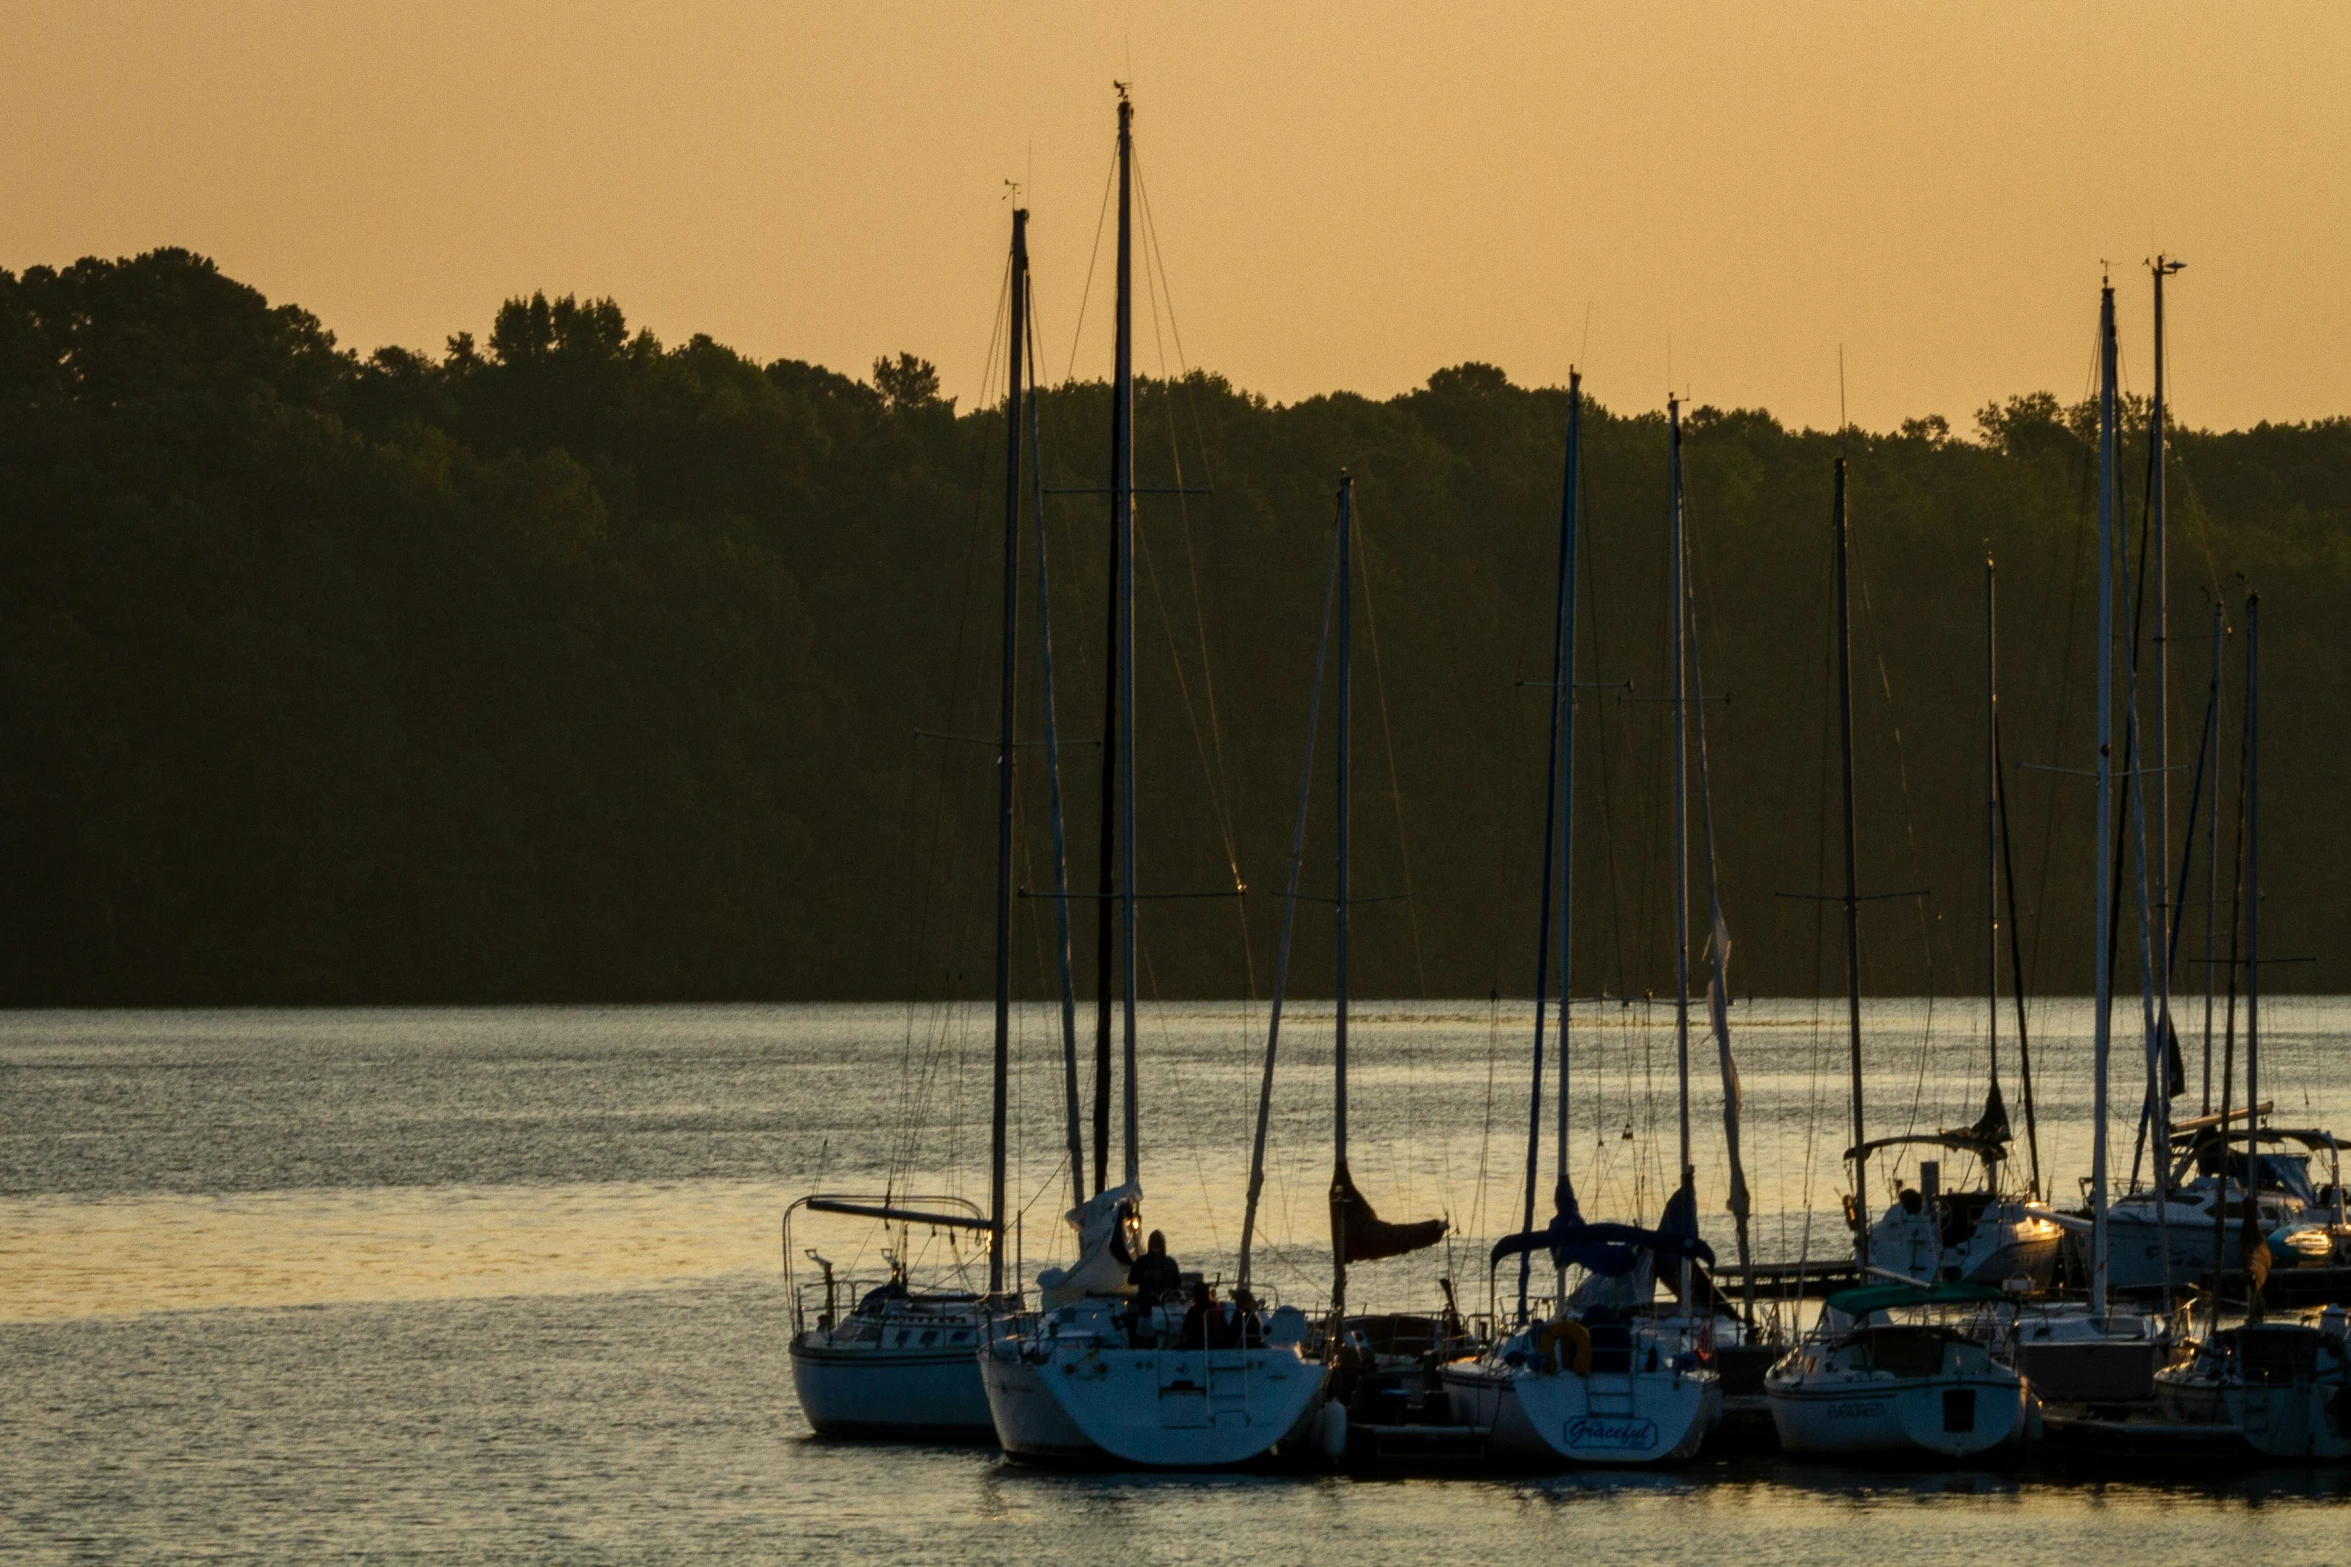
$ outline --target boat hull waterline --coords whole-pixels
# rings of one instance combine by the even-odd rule
[[[992,1339],[981,1361],[982,1379],[997,1436],[1008,1455],[1031,1461],[1115,1463],[1154,1468],[1222,1468],[1264,1458],[1284,1442],[1294,1449],[1314,1436],[1327,1382],[1327,1367],[1303,1358],[1295,1344],[1221,1349],[1133,1348],[1109,1339],[1024,1332],[1017,1327]]]
[[[1854,1456],[1915,1454],[1957,1458],[1981,1454],[2021,1439],[2027,1431],[2031,1396],[2019,1378],[1991,1375],[1878,1380],[1798,1387],[1775,1381],[1769,1388],[1771,1414],[1783,1450],[1794,1454]]]
[[[904,1350],[836,1348],[808,1341],[804,1334],[789,1346],[794,1385],[804,1417],[819,1436],[993,1443],[996,1433],[975,1348],[968,1338],[960,1345]]]
[[[1614,1466],[1671,1462],[1694,1456],[1722,1414],[1722,1394],[1712,1374],[1666,1370],[1583,1374],[1476,1363],[1444,1367],[1440,1377],[1464,1424],[1485,1429],[1488,1454],[1509,1462]]]

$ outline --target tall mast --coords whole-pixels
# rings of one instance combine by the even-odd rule
[[[2169,928],[2172,892],[2167,883],[2169,850],[2169,679],[2167,442],[2165,280],[2185,265],[2160,254],[2152,262],[2154,321],[2154,382],[2150,416],[2150,504],[2152,515],[2152,568],[2155,591],[2156,700],[2155,709],[2155,905]],[[2156,976],[2159,1039],[2163,1052],[2156,1101],[2149,1107],[2160,1151],[2154,1165],[2160,1194],[2168,1183],[2170,1065],[2174,1034],[2171,1012],[2173,956],[2168,941],[2159,943]]]
[[[2258,594],[2251,594],[2246,601],[2247,643],[2246,749],[2247,769],[2245,783],[2246,879],[2245,892],[2247,1017],[2246,1028],[2246,1112],[2248,1139],[2245,1190],[2244,1237],[2257,1244],[2256,1199],[2260,1166],[2260,1098],[2259,1094],[2261,875],[2259,799],[2260,795],[2259,690],[2260,668]],[[2249,1272],[2247,1278],[2248,1308],[2259,1317],[2262,1295]],[[2223,1156],[2223,1196],[2225,1200],[2226,1160]],[[2223,1150],[2228,1145],[2223,1123]]]
[[[1702,639],[1699,634],[1693,584],[1688,629],[1692,681],[1691,690],[1702,830],[1705,846],[1711,969],[1708,986],[1709,1025],[1715,1039],[1721,1083],[1728,1211],[1732,1213],[1743,1280],[1743,1316],[1751,1327],[1754,1321],[1755,1286],[1750,1245],[1751,1201],[1744,1174],[1741,1140],[1741,1092],[1729,1034],[1729,991],[1727,971],[1730,942],[1722,907],[1716,833],[1713,819]]]
[[[1996,563],[1988,555],[1985,563],[1986,695],[1986,765],[1985,834],[1987,1048],[1991,1090],[1996,1095],[1999,1089],[1999,1012],[1998,797]]]
[[[1032,368],[1026,399],[1037,576],[1043,721],[1048,785],[1048,816],[1053,877],[1054,952],[1058,976],[1062,1032],[1066,1153],[1074,1207],[1086,1201],[1086,1178],[1080,1088],[1065,815],[1061,779],[1050,607],[1051,603],[1038,408]]]
[[[1111,512],[1098,867],[1096,988],[1097,994],[1093,1113],[1095,1190],[1108,1186],[1112,1070],[1112,974],[1121,956],[1131,962],[1131,925],[1131,875],[1120,881],[1121,783],[1131,785],[1131,711],[1131,550],[1133,517],[1131,335],[1131,106],[1124,84],[1117,84],[1118,213],[1114,365],[1111,417]],[[1134,1179],[1131,1060],[1127,1086],[1126,1179]],[[1124,979],[1130,1054],[1132,973]],[[1132,835],[1125,840],[1126,869],[1131,873]],[[1125,800],[1131,817],[1131,789]]]
[[[1675,856],[1676,1028],[1680,1193],[1694,1214],[1689,1064],[1688,773],[1688,605],[1679,400],[1669,397],[1671,476],[1671,542],[1674,624],[1674,852]],[[1684,1256],[1680,1296],[1686,1312],[1689,1308],[1689,1259]]]
[[[1337,818],[1335,866],[1335,940],[1334,1145],[1338,1170],[1345,1173],[1348,1155],[1348,1106],[1347,1089],[1349,916],[1351,837],[1351,734],[1352,478],[1342,471],[1338,497],[1338,651],[1336,705],[1336,748]],[[1346,1301],[1346,1225],[1343,1213],[1333,1227],[1333,1319],[1343,1321]]]
[[[2203,923],[2205,940],[2202,1039],[2202,1090],[2200,1114],[2213,1113],[2211,1059],[2216,947],[2214,921],[2217,910],[2217,839],[2220,796],[2219,733],[2219,703],[2222,675],[2224,609],[2216,597],[2211,605],[2210,660],[2205,747],[2211,758],[2207,831],[2207,908]]]
[[[1120,961],[1122,1017],[1123,1179],[1131,1185],[1139,1179],[1136,988],[1136,852],[1134,626],[1135,522],[1133,448],[1131,201],[1132,108],[1122,84],[1119,107],[1119,191],[1113,432],[1114,550],[1118,558],[1119,689],[1121,833]]]
[[[1548,686],[1550,700],[1542,856],[1540,868],[1535,1027],[1522,1229],[1534,1229],[1542,1119],[1546,1010],[1549,989],[1550,935],[1555,850],[1561,863],[1560,1013],[1559,1193],[1566,1191],[1567,1169],[1566,953],[1567,933],[1565,854],[1554,841],[1555,826],[1564,840],[1572,787],[1572,719],[1574,560],[1580,426],[1580,375],[1571,370],[1566,466],[1555,596],[1554,643]],[[1532,1250],[1520,1252],[1517,1321],[1527,1319]]]
[[[2108,1067],[2111,1044],[2111,926],[2105,901],[2113,894],[2112,788],[2114,579],[2117,392],[2117,354],[2113,290],[2110,283],[2102,287],[2100,323],[2099,476],[2099,651],[2097,697],[2097,785],[2095,962],[2092,1211],[2092,1314],[2101,1318],[2106,1314],[2108,1281]]]
[[[1999,732],[1995,710],[1993,726],[1994,772],[2001,878],[2007,912],[2008,940],[2020,1083],[2031,1174],[2030,1189],[2035,1196],[2045,1195],[2038,1140],[2034,1085],[2024,987],[2025,970],[2021,941],[2021,922],[2017,907],[2012,827],[2009,818],[2004,781],[1999,780]]]
[[[1574,793],[1574,696],[1576,672],[1578,526],[1580,522],[1580,372],[1571,367],[1566,463],[1563,485],[1562,528],[1556,664],[1556,721],[1558,725],[1558,926],[1556,961],[1559,1090],[1556,1107],[1556,1144],[1555,1211],[1564,1212],[1571,1193],[1569,1156],[1571,1075],[1570,1038],[1573,807]],[[1538,985],[1538,1027],[1541,1007]]]
[[[1242,1228],[1236,1287],[1246,1287],[1250,1281],[1255,1222],[1262,1194],[1272,1092],[1287,986],[1310,801],[1333,599],[1340,571],[1339,531],[1334,528],[1318,631],[1305,744],[1282,910],[1282,922],[1269,1015],[1268,1042],[1264,1059]],[[1334,1211],[1334,1255],[1342,1244],[1343,1220]],[[1339,1186],[1335,1166],[1333,1188],[1335,1197]]]
[[[1865,1140],[1858,942],[1858,913],[1849,585],[1849,527],[1846,460],[1836,459],[1834,509],[1838,670],[1838,706],[1840,721],[1845,940],[1846,947],[1854,1194],[1857,1255],[1865,1275],[1869,1265],[1869,1231],[1865,1157],[1860,1151]]]
[[[1026,329],[1027,211],[1017,207],[1013,213],[1010,295],[1010,321],[1006,402],[1006,459],[1001,620],[998,832],[994,959],[994,1011],[989,1293],[1001,1294],[1004,1283],[1009,1045],[1010,951],[1012,916],[1012,852],[1014,809],[1015,652],[1018,609],[1019,527],[1022,492],[1020,411]]]

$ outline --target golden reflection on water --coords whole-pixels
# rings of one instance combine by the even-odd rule
[[[274,1191],[213,1196],[147,1195],[107,1199],[43,1198],[0,1200],[0,1322],[53,1321],[157,1311],[584,1293],[637,1288],[776,1269],[777,1193],[763,1182],[469,1186]]]

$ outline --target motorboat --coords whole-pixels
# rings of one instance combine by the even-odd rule
[[[1985,1317],[2012,1298],[1984,1286],[1954,1282],[1921,1286],[1889,1283],[1863,1286],[1828,1297],[1820,1324],[1765,1376],[1767,1396],[1783,1450],[1808,1455],[1968,1458],[2026,1441],[2035,1424],[2036,1403],[2020,1372],[1999,1358]]]
[[[2245,1197],[2254,1197],[2258,1233],[2265,1235],[2329,1220],[2339,1191],[2339,1157],[2332,1134],[2319,1130],[2221,1129],[2222,1116],[2188,1122],[2173,1132],[2177,1159],[2165,1182],[2133,1191],[2110,1204],[2108,1224],[2112,1283],[2120,1290],[2143,1291],[2191,1286],[2235,1262],[2241,1252]],[[2323,1151],[2337,1168],[2323,1197],[2310,1172],[2310,1158]],[[2274,1147],[2255,1156],[2248,1144],[2256,1139]],[[2273,1145],[2299,1143],[2299,1151]]]

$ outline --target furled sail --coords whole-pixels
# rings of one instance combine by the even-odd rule
[[[1711,1267],[1715,1259],[1711,1248],[1695,1232],[1694,1213],[1684,1222],[1671,1204],[1657,1231],[1616,1223],[1586,1223],[1570,1190],[1562,1186],[1558,1211],[1546,1228],[1503,1237],[1492,1248],[1489,1265],[1497,1265],[1505,1256],[1546,1248],[1558,1266],[1576,1265],[1603,1276],[1621,1277],[1633,1271],[1644,1255],[1661,1258],[1690,1259]]]
[[[1723,1088],[1723,1111],[1729,1178],[1727,1206],[1739,1229],[1743,1259],[1746,1249],[1746,1228],[1750,1215],[1750,1196],[1744,1174],[1740,1135],[1743,1094],[1731,1047],[1728,1014],[1727,967],[1732,943],[1719,903],[1713,911],[1710,953],[1713,971],[1707,987],[1708,1016],[1717,1045]]]
[[[2013,1134],[1999,1085],[1995,1080],[1990,1086],[1982,1115],[1972,1127],[1964,1130],[1966,1135],[1987,1146],[2004,1146],[2013,1141]]]
[[[1330,1189],[1330,1200],[1334,1249],[1349,1265],[1402,1255],[1434,1245],[1447,1231],[1449,1222],[1442,1218],[1406,1223],[1393,1223],[1382,1220],[1354,1184],[1347,1164],[1343,1159],[1336,1164]]]

